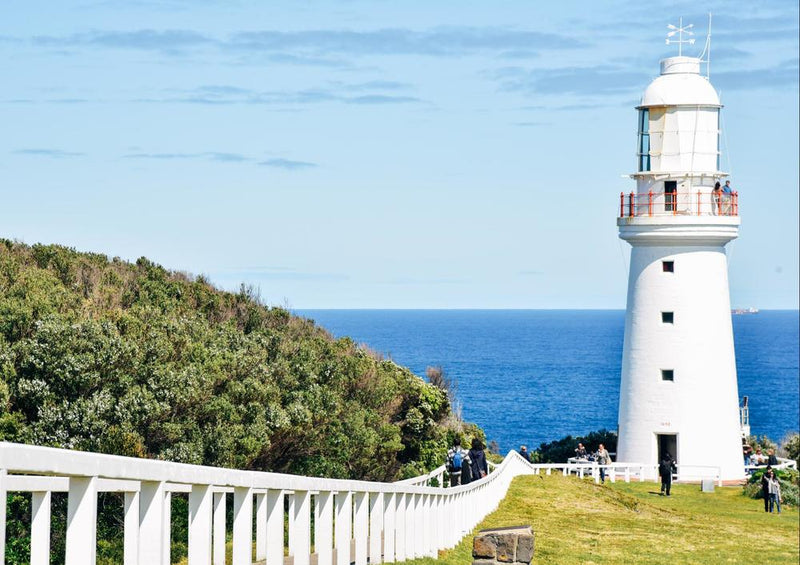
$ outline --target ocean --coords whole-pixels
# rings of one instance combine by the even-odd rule
[[[475,422],[485,430],[488,440],[498,442],[502,453],[523,443],[531,447],[569,435],[579,435],[603,428],[616,430],[625,312],[618,310],[296,310],[299,315],[312,319],[338,337],[347,336],[384,354],[423,377],[428,366],[440,366],[457,384],[457,394],[464,420]],[[733,316],[739,395],[750,398],[751,433],[778,440],[800,428],[800,381],[800,313],[796,311],[763,311],[756,314]]]

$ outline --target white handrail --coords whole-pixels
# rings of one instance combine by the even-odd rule
[[[318,478],[200,466],[0,442],[0,557],[5,554],[6,493],[12,491],[32,491],[31,565],[43,565],[49,562],[50,518],[50,493],[68,492],[68,517],[66,529],[66,565],[95,564],[97,512],[97,492],[124,492],[124,565],[169,565],[170,509],[172,493],[189,493],[189,565],[224,564],[227,533],[225,523],[227,493],[233,492],[233,565],[250,565],[254,540],[256,561],[266,560],[267,565],[284,565],[284,524],[288,507],[288,551],[295,565],[309,565],[313,542],[318,565],[332,565],[335,554],[337,563],[362,565],[385,562],[397,562],[425,556],[436,557],[438,550],[451,548],[501,502],[513,477],[532,472],[527,462],[514,451],[486,478],[448,489],[424,486],[430,479],[443,473],[442,467],[415,479],[394,483]],[[311,525],[312,500],[314,509],[313,541]]]

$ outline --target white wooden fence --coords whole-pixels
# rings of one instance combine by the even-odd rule
[[[422,556],[436,557],[438,550],[454,547],[462,537],[498,506],[515,476],[532,472],[527,462],[513,451],[489,476],[467,485],[447,489],[424,486],[433,475],[426,475],[416,482],[383,483],[318,478],[218,468],[6,443],[0,443],[0,556],[5,556],[7,492],[32,492],[31,565],[49,564],[51,532],[51,497],[54,492],[67,492],[66,565],[94,565],[96,556],[98,492],[124,492],[124,565],[169,565],[170,555],[170,509],[172,493],[188,493],[188,557],[190,565],[224,565],[226,544],[226,495],[233,494],[232,564],[249,565],[255,560],[271,565],[284,565],[285,554],[291,557],[294,565],[323,565],[398,562]],[[288,525],[288,548],[284,545],[285,521]]]
[[[417,478],[391,483],[328,479],[200,466],[0,442],[0,565],[5,562],[7,492],[31,492],[31,565],[48,565],[50,558],[52,493],[67,493],[66,565],[94,565],[96,556],[98,492],[124,493],[124,565],[170,565],[171,498],[174,492],[188,495],[188,558],[190,565],[226,565],[226,541],[232,537],[232,565],[250,565],[254,560],[269,565],[284,565],[286,558],[294,565],[360,565],[397,562],[424,556],[436,557],[438,550],[450,548],[500,504],[514,476],[530,474],[550,474],[554,471],[600,480],[600,466],[594,463],[530,464],[513,450],[487,477],[463,486],[445,488],[428,486],[433,478],[443,485],[445,466]],[[603,466],[608,481],[652,480],[658,475],[653,465],[613,463]],[[678,469],[679,480],[712,478],[721,485],[718,467]],[[232,533],[226,528],[226,503],[231,494],[233,503]],[[781,466],[794,466],[794,462],[782,459]]]

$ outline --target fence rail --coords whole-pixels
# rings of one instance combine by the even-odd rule
[[[703,192],[699,190],[695,191],[674,192],[620,193],[619,210],[619,217],[688,216],[738,216],[738,192],[713,194],[713,192]]]

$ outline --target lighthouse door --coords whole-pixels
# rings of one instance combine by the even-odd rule
[[[669,212],[673,212],[676,210],[677,202],[677,181],[665,181],[664,185],[665,199],[665,211]]]
[[[672,459],[676,464],[678,463],[677,440],[677,434],[657,434],[658,446],[658,462],[662,460],[665,453],[669,453]]]

